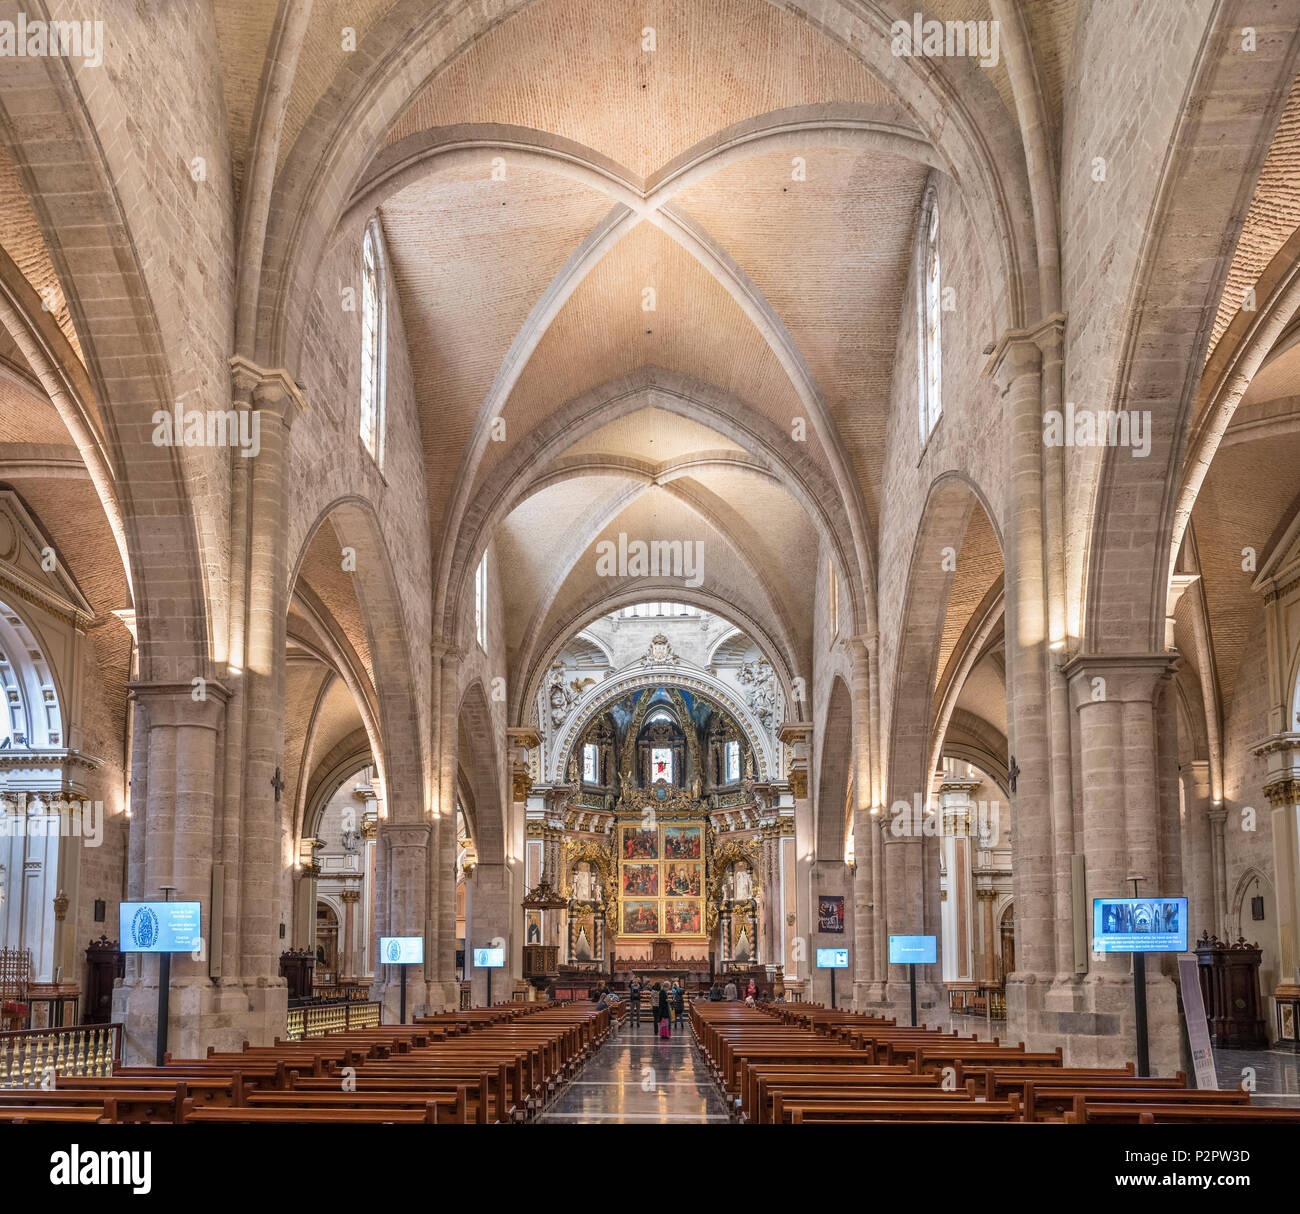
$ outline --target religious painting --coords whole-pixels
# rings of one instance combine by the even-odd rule
[[[844,930],[844,898],[839,896],[818,896],[818,931],[825,933],[842,934]]]
[[[699,934],[701,930],[701,903],[697,901],[674,900],[670,899],[665,902],[665,932],[670,935],[683,934]]]
[[[525,917],[526,923],[525,942],[530,945],[542,943],[542,927],[541,912],[537,910],[528,910]]]
[[[667,896],[690,897],[699,897],[702,889],[702,863],[665,863],[664,891]]]
[[[659,856],[657,828],[637,828],[624,826],[623,834],[622,860],[656,860]]]
[[[658,901],[626,901],[623,905],[623,933],[628,934],[658,934],[660,930],[659,924]]]
[[[654,863],[627,863],[622,866],[622,890],[625,895],[635,897],[657,897],[659,893],[659,865]]]
[[[669,860],[676,859],[697,860],[701,858],[701,828],[697,826],[665,826],[664,831],[664,857]]]

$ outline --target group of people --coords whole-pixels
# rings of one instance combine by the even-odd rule
[[[629,1016],[633,1024],[640,1024],[642,1001],[648,999],[656,1036],[661,1035],[661,1026],[665,1021],[669,1026],[669,1033],[673,1032],[684,1022],[685,992],[680,980],[674,979],[671,984],[656,982],[647,990],[641,979],[633,974],[628,989]]]
[[[735,1001],[740,997],[738,988],[734,980],[730,978],[724,988],[715,981],[711,987],[708,996],[709,1001]],[[744,1001],[752,1007],[759,999],[759,991],[755,981],[751,976],[746,986],[744,994]]]

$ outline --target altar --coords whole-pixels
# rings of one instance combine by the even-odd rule
[[[793,833],[793,816],[772,784],[755,776],[756,752],[733,709],[689,686],[648,683],[596,704],[578,729],[566,730],[555,765],[557,778],[530,809],[524,931],[527,943],[555,948],[555,967],[536,979],[571,991],[587,985],[597,973],[619,988],[635,974],[647,982],[682,980],[692,990],[706,988],[724,972],[778,961],[794,917],[780,886],[783,839]],[[646,657],[658,665],[663,655]]]

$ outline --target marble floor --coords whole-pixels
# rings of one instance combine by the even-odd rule
[[[639,1025],[628,1023],[607,1041],[548,1110],[537,1119],[542,1124],[725,1124],[729,1121],[723,1099],[698,1054],[688,1027],[680,1024],[671,1040],[656,1039],[652,1023],[647,1016]]]
[[[1252,1103],[1294,1106],[1300,1106],[1300,1053],[1290,1049],[1271,1048],[1263,1051],[1215,1049],[1214,1054],[1217,1077],[1221,1088],[1234,1088],[1240,1086],[1244,1078],[1253,1078]],[[1247,1075],[1248,1068],[1254,1075]]]

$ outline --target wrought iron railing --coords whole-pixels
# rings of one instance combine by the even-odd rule
[[[0,1088],[38,1088],[49,1083],[54,1074],[81,1077],[109,1077],[121,1058],[123,1025],[117,1023],[20,1031],[0,1032]]]
[[[333,1003],[304,1006],[288,1009],[286,1039],[298,1040],[356,1028],[376,1027],[381,1024],[381,1004],[377,1001],[359,1002],[348,1000]]]

